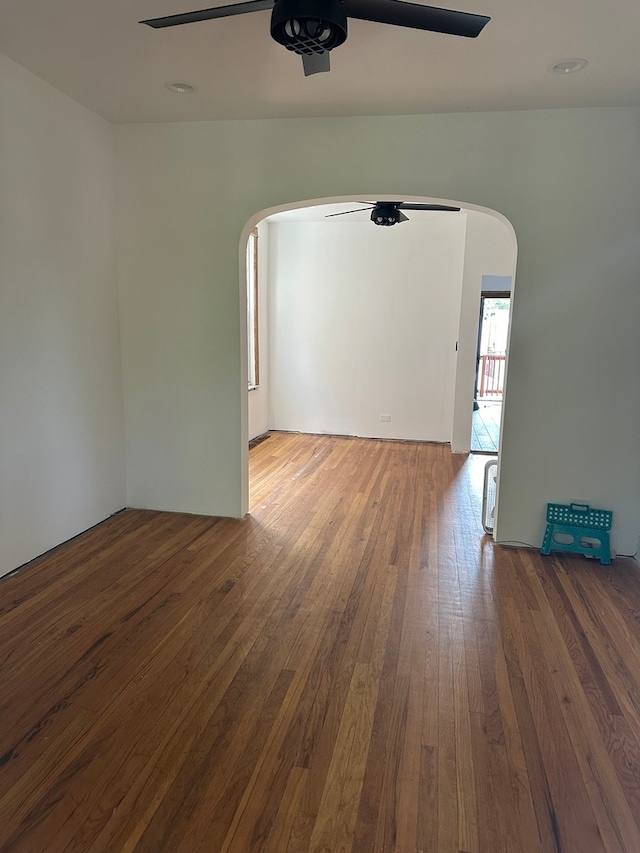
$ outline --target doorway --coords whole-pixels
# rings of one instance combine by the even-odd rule
[[[424,340],[424,327],[419,336],[406,334],[405,326],[400,342],[388,330],[388,321],[368,362],[369,369],[350,396],[348,416],[354,412],[353,401],[360,403],[365,395],[380,394],[380,379],[392,374],[394,381],[389,404],[371,405],[374,423],[361,427],[347,422],[344,410],[337,411],[344,395],[338,395],[335,370],[330,383],[323,383],[321,371],[340,363],[339,379],[344,379],[344,365],[353,365],[353,346],[357,343],[362,350],[360,337],[343,333],[354,330],[355,323],[346,310],[345,300],[354,288],[353,282],[364,278],[360,267],[334,301],[341,306],[328,335],[317,335],[318,305],[313,312],[314,330],[305,328],[310,319],[305,314],[292,325],[290,334],[283,334],[284,320],[272,285],[277,280],[280,290],[287,277],[281,274],[297,263],[300,270],[308,267],[309,252],[298,258],[304,242],[304,234],[316,224],[347,223],[355,232],[359,219],[371,229],[370,209],[359,209],[348,217],[330,218],[327,211],[333,214],[355,211],[355,206],[368,203],[360,197],[357,202],[343,197],[311,200],[264,210],[247,221],[240,244],[241,276],[241,300],[246,300],[246,242],[252,229],[257,227],[260,233],[259,298],[264,299],[269,289],[268,306],[260,310],[260,385],[246,394],[248,439],[264,435],[269,429],[389,437],[414,440],[439,440],[450,444],[454,453],[469,453],[472,415],[470,402],[474,395],[478,325],[478,307],[481,290],[500,289],[513,279],[517,247],[512,225],[499,213],[469,204],[461,205],[466,220],[463,266],[458,272],[462,293],[450,304],[451,340],[441,348],[447,359],[450,352],[454,358],[447,368],[449,381],[445,405],[439,406],[433,393],[416,393],[430,376],[429,372],[410,383],[407,377],[414,364],[425,365],[424,348],[413,358],[405,358],[400,370],[395,369],[389,357],[378,363],[387,349],[393,354],[404,353],[411,340]],[[304,340],[304,347],[298,350],[298,357],[283,359],[289,373],[295,368],[304,378],[300,411],[311,402],[318,407],[327,386],[331,391],[331,407],[323,406],[323,423],[283,422],[280,389],[288,381],[285,402],[291,407],[291,401],[301,402],[286,370],[282,370],[282,348]],[[431,415],[435,412],[446,418],[446,429],[442,435],[424,437],[415,433],[401,434],[404,399],[400,395],[407,383],[412,385],[409,401],[414,408],[424,404]],[[426,269],[433,275],[434,265],[431,255],[429,262],[400,275],[399,271],[408,253],[404,251],[398,253],[393,272],[382,283],[385,287],[393,281],[392,295],[397,302],[383,316],[393,320],[400,305],[411,304],[415,307],[421,291],[401,300],[399,291],[417,268]],[[361,328],[371,329],[370,316],[362,317],[363,312],[370,314],[377,304],[371,297],[372,288],[379,302],[383,291],[375,289],[373,272],[364,276],[367,286],[366,297],[361,300],[362,309],[358,316]],[[299,280],[289,299],[283,300],[288,312],[315,305],[316,297],[301,299]],[[308,344],[317,340],[332,343],[319,365],[311,360],[314,350]],[[296,230],[296,236],[287,249],[283,249],[281,222]],[[402,231],[387,230],[377,237],[391,244],[391,238],[411,230],[411,221],[402,225]],[[243,506],[249,509],[248,457],[242,454],[247,476],[243,483]],[[341,256],[344,262],[337,272],[343,273],[353,254],[352,240]],[[428,318],[437,315],[431,302],[423,314]],[[436,363],[442,371],[442,358],[429,359],[430,371]],[[316,293],[328,299],[326,281]],[[414,422],[426,423],[421,411],[414,418]],[[342,358],[344,346],[351,347],[348,359]],[[447,213],[438,215],[438,223],[443,216],[457,218],[459,214]],[[324,229],[319,243],[326,248],[327,240]],[[499,274],[486,275],[487,266]],[[337,425],[327,419],[343,418]],[[366,253],[356,253],[358,258],[369,257]],[[421,198],[415,201],[435,201]]]
[[[504,388],[506,357],[510,312],[510,292],[483,292],[481,294],[477,344],[476,367],[471,444],[471,452],[498,455],[500,443],[500,429]]]

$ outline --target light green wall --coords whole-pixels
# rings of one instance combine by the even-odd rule
[[[124,425],[114,235],[115,197],[115,158],[112,126],[0,54],[0,576],[119,511],[125,504]]]
[[[239,275],[239,239],[246,221],[260,210],[295,201],[366,193],[442,197],[501,211],[512,223],[519,243],[502,465],[498,537],[539,544],[546,502],[582,497],[615,511],[615,543],[621,552],[635,549],[639,529],[640,477],[638,446],[640,337],[636,334],[640,303],[640,190],[639,111],[631,108],[402,117],[283,120],[124,126],[116,129],[119,175],[118,249],[126,407],[128,496],[130,505],[230,515],[241,512],[246,400],[241,374]]]

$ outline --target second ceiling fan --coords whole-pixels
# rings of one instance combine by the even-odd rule
[[[409,210],[455,212],[460,212],[460,207],[436,204],[420,203],[407,203],[399,201],[378,201],[371,206],[327,215],[326,218],[347,215],[363,211],[371,210],[370,220],[380,226],[391,226],[404,221],[408,221],[408,217],[402,213],[402,210]]]
[[[330,70],[329,51],[345,42],[347,35],[347,19],[351,18],[471,38],[477,37],[490,18],[482,15],[445,9],[396,0],[249,0],[245,2],[145,20],[140,22],[154,28],[161,28],[272,9],[271,34],[275,41],[302,57],[305,76]]]

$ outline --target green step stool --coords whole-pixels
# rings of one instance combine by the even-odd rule
[[[610,552],[609,534],[612,524],[612,511],[592,509],[586,504],[573,503],[569,505],[548,503],[546,515],[547,524],[542,546],[541,553],[548,556],[552,550],[566,551],[581,554],[591,557],[598,557],[603,565],[609,565],[611,561]],[[558,542],[555,537],[559,534],[573,538],[571,542]],[[594,544],[595,539],[600,545]]]

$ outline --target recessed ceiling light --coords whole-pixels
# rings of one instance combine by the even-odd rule
[[[192,84],[185,81],[171,81],[166,83],[165,82],[165,87],[171,91],[176,93],[183,94],[188,94],[196,92],[196,87]]]
[[[587,67],[588,61],[582,58],[573,58],[571,59],[567,59],[560,61],[553,65],[550,69],[554,74],[563,74],[574,73]]]

